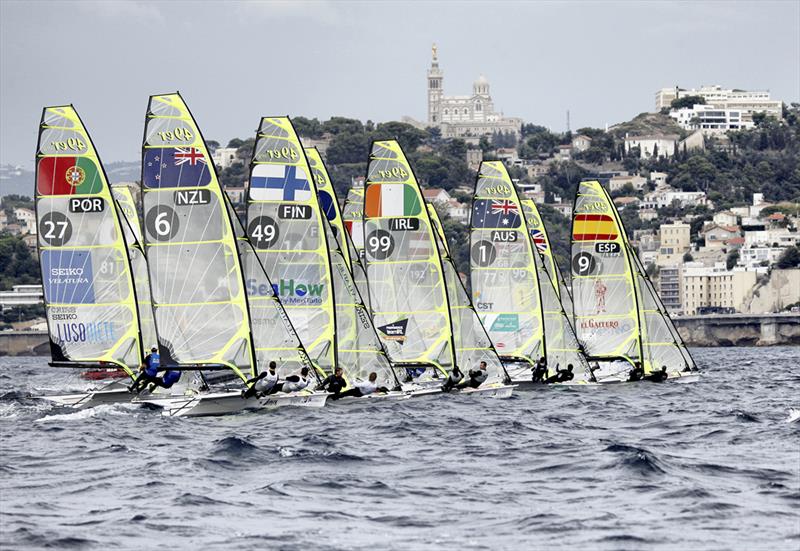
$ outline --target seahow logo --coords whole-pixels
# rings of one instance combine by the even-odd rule
[[[292,279],[287,280],[281,279],[279,283],[272,283],[273,292],[278,295],[282,300],[295,303],[301,301],[315,303],[321,302],[325,286],[321,283],[299,283]]]

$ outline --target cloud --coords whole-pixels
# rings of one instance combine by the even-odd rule
[[[151,23],[155,22],[160,23],[164,23],[164,17],[156,4],[145,2],[138,0],[82,0],[77,4],[84,12],[102,17],[118,19],[117,18],[145,20]]]

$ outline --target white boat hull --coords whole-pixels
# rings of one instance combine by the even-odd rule
[[[673,381],[677,383],[684,383],[682,384],[698,382],[700,378],[700,373],[696,371],[690,372],[669,372],[667,381]]]
[[[516,385],[496,384],[486,386],[481,386],[477,388],[465,388],[458,390],[458,394],[477,395],[486,397],[501,398],[510,398]]]
[[[259,398],[242,398],[240,391],[228,391],[226,392],[201,393],[183,398],[171,400],[164,408],[162,415],[172,417],[190,417],[223,415],[263,409],[272,409],[285,406],[306,407],[323,407],[329,395],[328,393],[308,392],[303,391],[289,394],[278,393]]]
[[[97,390],[77,393],[54,395],[47,395],[39,396],[38,398],[63,406],[70,407],[76,409],[82,409],[96,406],[102,404],[108,404],[130,402],[133,396],[125,387],[121,389]]]

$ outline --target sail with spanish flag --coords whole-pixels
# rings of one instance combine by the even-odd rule
[[[364,198],[364,180],[360,178],[354,180],[347,194],[342,211],[342,217],[347,234],[347,244],[350,254],[352,271],[357,287],[367,306],[371,309],[364,257],[364,225],[363,220]]]
[[[618,362],[623,379],[629,368],[640,362],[646,376],[665,369],[671,379],[697,369],[628,240],[618,212],[606,191],[598,181],[584,181],[579,184],[573,214],[571,263],[576,332],[590,359],[606,363]]]
[[[36,161],[36,189],[35,198],[39,253],[52,361],[51,365],[76,367],[97,366],[122,368],[132,377],[143,359],[143,346],[133,276],[130,266],[123,225],[116,209],[106,175],[92,141],[76,110],[71,105],[44,107],[40,124]]]

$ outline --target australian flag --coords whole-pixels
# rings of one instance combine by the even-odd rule
[[[202,150],[192,147],[182,148],[149,148],[145,150],[143,165],[143,183],[146,188],[163,188],[187,186],[205,186],[209,184],[211,179],[211,173],[205,156]]]
[[[474,201],[472,216],[472,226],[476,228],[508,229],[520,227],[521,221],[519,209],[516,203],[506,200],[480,199]]]

